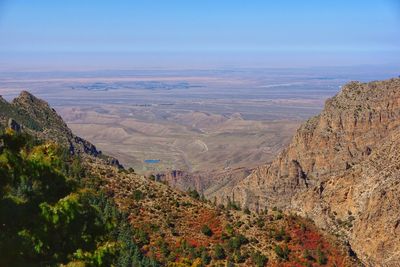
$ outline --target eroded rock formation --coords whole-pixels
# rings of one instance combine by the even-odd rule
[[[395,266],[394,262],[400,262],[400,240],[399,236],[400,204],[400,175],[399,171],[400,135],[400,78],[366,83],[352,82],[344,86],[340,93],[327,101],[321,114],[310,119],[299,128],[290,144],[272,163],[257,168],[246,178],[236,185],[233,190],[227,190],[222,194],[221,199],[234,196],[242,205],[255,209],[266,206],[275,206],[298,212],[315,220],[318,225],[341,235],[350,242],[351,246],[364,263],[371,266]]]

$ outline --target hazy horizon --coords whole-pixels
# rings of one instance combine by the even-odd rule
[[[300,1],[281,1],[277,3],[262,1],[208,1],[196,2],[178,1],[100,1],[70,1],[66,2],[41,0],[32,2],[2,0],[0,4],[0,62],[2,70],[90,70],[113,69],[162,69],[253,68],[301,68],[325,66],[329,67],[369,65],[398,66],[400,61],[400,6],[395,0],[373,1]]]

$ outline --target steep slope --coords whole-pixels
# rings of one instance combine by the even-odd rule
[[[225,191],[222,197],[222,202],[228,196],[253,209],[268,206],[276,206],[298,211],[305,215],[310,216],[323,226],[328,226],[322,222],[328,217],[329,210],[335,210],[332,202],[341,193],[358,188],[363,191],[354,191],[349,198],[357,207],[342,203],[338,212],[342,214],[349,212],[357,212],[357,219],[351,216],[355,228],[347,231],[344,225],[339,225],[339,231],[343,230],[346,239],[350,239],[354,249],[366,263],[374,266],[388,262],[400,261],[400,256],[396,248],[400,247],[398,235],[380,232],[371,228],[375,222],[370,212],[376,213],[374,217],[380,222],[382,227],[387,227],[393,231],[399,226],[391,218],[400,215],[399,198],[395,193],[399,190],[397,182],[400,178],[397,171],[396,154],[399,148],[394,140],[398,135],[400,124],[400,78],[391,80],[366,83],[352,82],[344,86],[340,93],[327,101],[324,109],[320,115],[312,118],[299,128],[291,143],[272,163],[258,168],[236,186],[233,191]],[[363,237],[374,238],[375,245],[363,247]],[[391,162],[395,168],[391,173],[386,171]],[[378,209],[378,201],[388,209]],[[304,194],[313,196],[303,200]],[[320,203],[325,196],[325,204]],[[326,206],[318,210],[319,205]],[[374,166],[374,171],[370,170]]]
[[[317,266],[357,266],[332,236],[321,234],[311,221],[276,209],[258,210],[252,213],[248,210],[241,211],[233,201],[226,206],[214,204],[201,198],[197,192],[191,191],[187,193],[174,190],[165,184],[109,164],[96,154],[89,153],[79,146],[72,151],[69,144],[76,145],[75,137],[55,111],[50,108],[47,103],[25,92],[11,103],[3,101],[0,115],[4,126],[10,118],[22,126],[22,131],[33,134],[47,142],[37,147],[15,149],[14,155],[23,158],[33,152],[26,164],[40,168],[31,176],[29,170],[20,166],[14,167],[7,158],[11,155],[7,150],[7,143],[10,139],[24,137],[16,131],[7,130],[0,138],[0,154],[1,163],[0,174],[5,169],[11,178],[3,179],[0,175],[0,184],[11,193],[13,201],[20,202],[14,195],[20,196],[20,191],[35,189],[49,190],[48,182],[52,186],[58,186],[53,179],[41,180],[48,177],[45,166],[49,160],[54,161],[54,173],[58,175],[65,172],[65,181],[82,184],[77,193],[84,194],[90,191],[101,196],[101,200],[86,198],[88,208],[99,212],[99,217],[94,222],[92,217],[76,216],[67,209],[78,208],[82,206],[63,204],[69,199],[59,198],[60,205],[54,207],[54,217],[49,217],[50,222],[57,225],[57,229],[74,229],[69,226],[70,222],[86,231],[85,223],[90,222],[106,227],[107,237],[94,233],[90,235],[95,241],[100,240],[92,250],[75,250],[81,246],[71,246],[69,252],[62,259],[58,257],[59,247],[71,245],[62,238],[47,235],[46,229],[40,232],[44,238],[51,240],[51,244],[47,245],[50,252],[46,252],[53,261],[84,265],[89,262],[87,266],[111,266],[102,259],[113,260],[107,254],[118,256],[118,266],[233,266],[266,266]],[[77,236],[80,241],[88,237],[77,232],[60,231],[65,236]],[[134,259],[120,258],[121,248],[124,255],[147,262],[142,264],[127,264]],[[17,177],[20,182],[16,189],[11,190],[7,184]],[[24,181],[32,177],[42,182],[32,187]],[[0,202],[0,210],[7,213],[7,202]],[[72,218],[60,219],[58,212],[64,214],[64,208],[67,215],[71,214]],[[24,231],[23,235],[35,244],[39,242]],[[24,247],[17,242],[14,246],[31,251],[33,246]],[[0,238],[0,245],[7,247],[6,238]],[[74,155],[64,153],[62,147],[69,148]],[[35,251],[35,257],[42,261],[40,252]],[[37,222],[37,229],[48,227]],[[116,204],[118,211],[110,203],[111,198]],[[124,222],[131,223],[128,230]],[[53,151],[60,151],[58,158]],[[21,211],[26,218],[30,215]],[[18,164],[16,157],[10,156]],[[13,262],[13,254],[9,259]]]
[[[292,208],[296,209],[303,215],[311,218],[320,226],[332,230],[349,240],[351,247],[368,266],[396,266],[400,261],[400,136],[400,131],[398,130],[384,140],[367,160],[346,171],[333,175],[323,183],[321,189],[317,188],[297,195],[293,199]]]
[[[252,213],[248,211],[240,211],[233,202],[227,206],[216,206],[208,201],[199,199],[198,195],[193,192],[186,193],[175,190],[163,183],[129,172],[99,164],[95,158],[86,163],[86,167],[92,175],[103,177],[104,183],[103,188],[108,195],[113,197],[120,210],[129,214],[128,218],[135,230],[139,235],[134,237],[137,243],[142,244],[142,251],[148,258],[155,258],[164,266],[224,266],[228,264],[236,266],[265,266],[268,261],[268,266],[357,266],[334,237],[322,235],[309,220],[274,209]]]
[[[15,123],[18,127],[40,139],[51,140],[69,148],[71,154],[84,154],[102,158],[111,164],[119,165],[118,161],[114,158],[102,155],[101,151],[98,151],[94,145],[84,139],[73,134],[61,117],[57,114],[55,110],[49,106],[47,102],[37,98],[28,92],[23,90],[10,104],[1,97],[0,98],[0,128],[4,128],[11,123]]]

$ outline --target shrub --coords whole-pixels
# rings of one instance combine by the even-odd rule
[[[288,245],[286,245],[282,247],[278,245],[276,245],[274,249],[275,252],[277,256],[281,259],[285,260],[285,261],[289,260],[289,256],[290,252],[289,248],[286,246]]]
[[[233,201],[232,202],[229,198],[227,206],[228,211],[229,210],[237,210],[237,211],[241,210],[240,205],[241,204]]]
[[[188,192],[189,196],[197,200],[201,199],[200,198],[200,194],[195,190],[193,190],[189,189]]]
[[[201,253],[201,259],[203,264],[206,265],[210,264],[211,260],[211,257],[207,251],[203,250]]]
[[[234,262],[239,263],[244,263],[246,260],[246,255],[242,255],[239,249],[238,251],[234,252],[232,256],[232,257],[234,261]]]
[[[223,248],[220,244],[218,244],[214,246],[214,258],[218,260],[221,260],[226,258],[225,250]]]
[[[251,258],[253,262],[256,266],[261,267],[265,266],[268,261],[268,258],[264,255],[257,251],[251,255]]]
[[[308,260],[314,260],[314,259],[309,250],[307,249],[306,249],[303,254],[303,258],[304,258]]]
[[[251,212],[248,207],[246,207],[243,212],[248,215],[252,213]]]
[[[134,190],[132,194],[133,199],[136,201],[142,200],[144,196],[143,192],[139,190]]]
[[[260,217],[259,217],[256,222],[256,223],[259,228],[263,228],[265,225],[264,219]]]
[[[318,247],[317,252],[317,262],[321,265],[326,265],[328,261],[328,259],[324,252]]]
[[[234,236],[230,238],[227,244],[228,250],[231,251],[236,251],[240,250],[241,246],[249,243],[249,240],[243,235],[239,234],[239,235]]]
[[[209,236],[209,237],[213,235],[213,233],[211,229],[210,229],[208,225],[203,225],[201,229],[201,231],[204,235]]]
[[[227,224],[225,228],[226,231],[228,235],[232,236],[234,233],[234,229],[231,224]]]

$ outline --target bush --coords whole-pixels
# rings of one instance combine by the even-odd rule
[[[144,195],[142,191],[138,190],[134,190],[132,194],[133,199],[136,201],[142,200],[144,197]]]
[[[229,249],[233,251],[238,250],[240,249],[242,245],[248,244],[249,241],[248,240],[244,235],[239,234],[239,235],[233,237],[228,241],[228,245]]]
[[[248,207],[246,207],[243,212],[248,215],[252,214],[251,213],[251,212]]]
[[[278,258],[282,259],[286,261],[290,259],[289,258],[290,251],[286,244],[284,247],[282,247],[278,245],[276,245],[274,249],[275,252],[278,257]]]
[[[195,190],[193,190],[189,189],[188,192],[189,196],[197,200],[201,199],[200,198],[200,194]]]
[[[263,228],[265,226],[265,222],[263,218],[261,217],[259,217],[256,222],[256,223],[259,228]]]
[[[242,255],[239,249],[238,251],[234,252],[232,256],[232,257],[234,261],[234,262],[239,263],[244,263],[246,260],[246,255]]]
[[[201,231],[204,235],[209,236],[209,237],[213,235],[213,233],[211,229],[206,225],[203,225],[201,229]]]
[[[283,227],[281,227],[280,231],[275,233],[275,237],[274,235],[276,241],[280,241],[285,240],[287,242],[288,242],[292,239],[291,238],[285,231]]]
[[[211,260],[211,256],[209,255],[207,251],[203,250],[201,253],[201,259],[203,264],[206,265],[210,264]]]
[[[313,261],[314,259],[309,250],[307,249],[306,249],[303,254],[303,258],[305,258],[305,259]]]
[[[234,229],[231,224],[227,224],[225,228],[226,231],[228,235],[232,236],[234,233]]]
[[[256,266],[261,267],[265,266],[268,261],[268,258],[264,255],[257,251],[251,255],[251,258],[253,262]]]
[[[317,262],[321,265],[326,265],[328,261],[328,259],[324,252],[318,247],[317,252]]]
[[[227,208],[229,210],[237,210],[237,211],[241,210],[240,203],[234,202],[236,201],[230,201],[232,200],[228,199]]]
[[[214,246],[214,258],[218,260],[221,260],[226,258],[225,250],[223,248],[220,244],[218,244]]]

